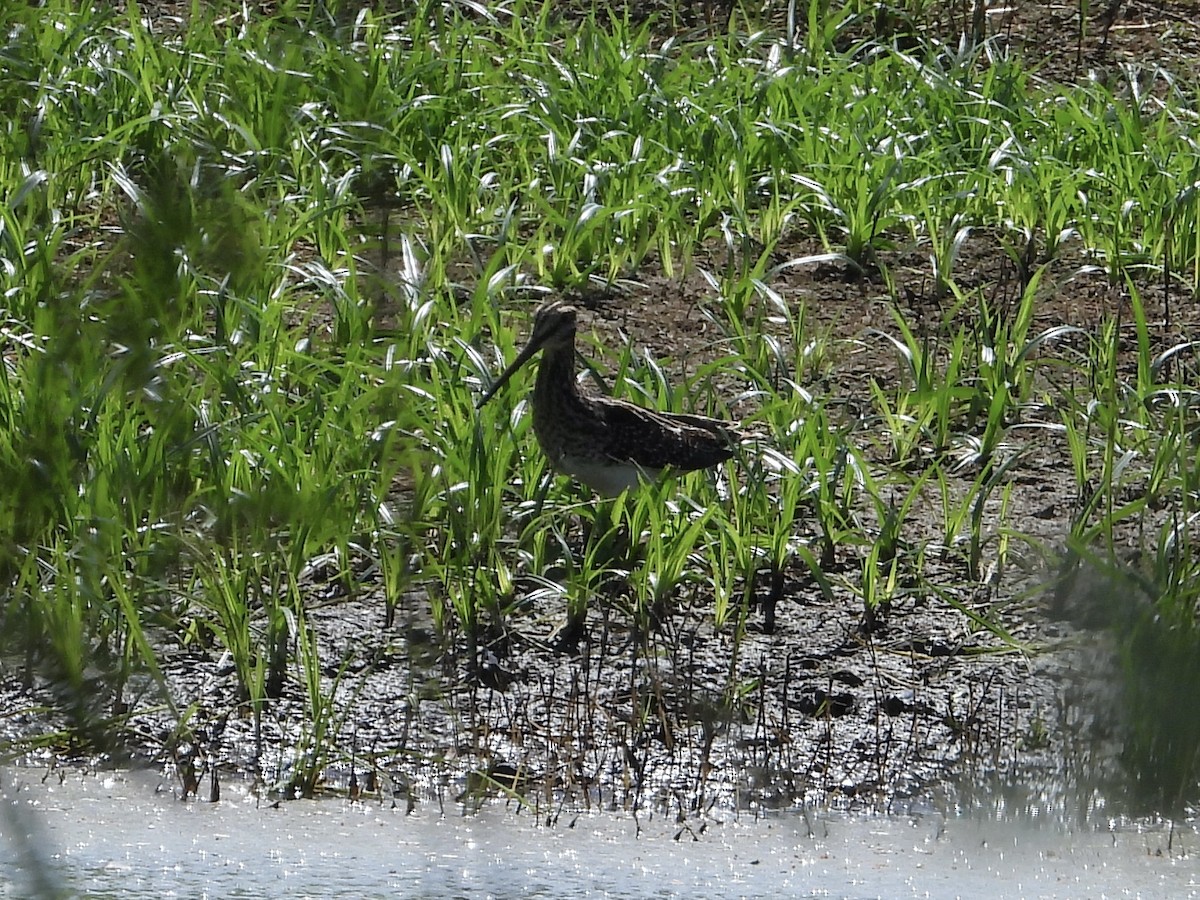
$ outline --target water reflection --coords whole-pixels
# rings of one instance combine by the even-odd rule
[[[123,772],[42,782],[39,771],[7,768],[5,807],[17,813],[23,834],[32,825],[53,875],[73,893],[128,897],[190,896],[435,897],[508,896],[560,897],[737,896],[925,897],[1038,895],[1094,896],[1132,889],[1141,897],[1186,897],[1200,894],[1194,862],[1181,852],[1167,853],[1165,832],[1048,828],[945,815],[932,805],[893,817],[855,817],[829,813],[779,813],[760,818],[717,814],[682,826],[673,816],[586,814],[551,827],[500,802],[487,803],[474,813],[441,815],[429,807],[412,814],[380,803],[300,802],[263,806],[237,785],[227,786],[220,803],[179,802],[149,773]],[[36,887],[9,818],[0,852],[0,895],[36,896]]]

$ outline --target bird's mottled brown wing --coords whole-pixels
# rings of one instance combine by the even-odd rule
[[[660,413],[617,400],[604,398],[597,401],[606,422],[604,454],[616,462],[632,462],[648,470],[657,470],[670,467],[681,470],[703,469],[727,460],[733,455],[739,432],[733,424],[702,416],[685,414]]]

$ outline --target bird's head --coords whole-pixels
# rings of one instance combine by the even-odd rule
[[[526,348],[522,352],[521,356],[531,355],[538,349],[549,347],[554,348],[573,345],[576,333],[577,309],[573,306],[562,301],[556,301],[540,306],[535,315],[533,329]]]
[[[515,372],[519,369],[540,349],[556,350],[573,347],[576,333],[577,321],[577,308],[563,301],[553,301],[538,308],[529,340],[518,356],[501,374],[477,403],[477,408],[482,406],[503,387]]]

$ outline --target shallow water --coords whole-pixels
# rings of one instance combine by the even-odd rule
[[[1200,897],[1200,868],[1191,831],[1169,851],[1167,830],[1077,830],[929,815],[897,817],[856,817],[833,814],[712,817],[685,830],[667,817],[593,812],[549,826],[498,801],[470,813],[422,807],[412,816],[375,802],[295,801],[273,807],[258,803],[242,786],[227,785],[220,803],[181,802],[150,772],[124,772],[60,776],[33,769],[2,769],[5,809],[0,857],[0,896],[27,897],[35,890],[24,842],[48,866],[53,884],[67,893],[99,897],[431,897],[766,897]]]

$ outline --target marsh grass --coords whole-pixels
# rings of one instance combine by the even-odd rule
[[[1160,617],[1140,624],[1123,645],[1135,718],[1130,758],[1159,761],[1178,744],[1157,731],[1160,645],[1184,654],[1195,630],[1190,533],[1197,500],[1192,343],[1170,340],[1171,313],[1200,293],[1195,105],[1187,89],[1163,73],[1118,89],[1043,85],[989,44],[846,42],[862,4],[802,4],[808,35],[798,49],[768,28],[667,39],[616,14],[563,20],[550,4],[419,5],[403,16],[282,8],[274,18],[196,4],[181,24],[56,1],[13,13],[3,38],[0,146],[0,478],[0,646],[29,684],[46,678],[72,719],[72,737],[107,751],[119,745],[131,680],[146,673],[186,734],[194,698],[172,696],[160,665],[168,645],[228,654],[239,687],[225,711],[260,718],[291,684],[307,699],[288,792],[310,795],[344,746],[343,661],[328,660],[306,605],[318,582],[350,596],[381,587],[383,628],[423,585],[448,659],[466,638],[472,668],[503,634],[520,631],[532,599],[561,599],[577,628],[597,605],[635,625],[634,652],[656,654],[654,629],[677,603],[708,604],[714,629],[732,638],[722,717],[755,707],[754,685],[736,680],[739,642],[759,601],[770,631],[790,581],[855,600],[868,622],[915,595],[939,597],[1001,650],[1016,645],[1004,623],[961,597],[1003,594],[1002,572],[1014,545],[1054,553],[1010,518],[1025,428],[1062,436],[1078,502],[1070,521],[1074,552],[1145,561]],[[641,402],[740,417],[764,438],[714,477],[695,475],[595,508],[550,474],[533,449],[520,375],[503,401],[474,410],[475,389],[513,353],[537,290],[634,284],[645,267],[706,284],[703,313],[722,335],[708,358],[680,361],[583,342],[618,391]],[[891,326],[850,342],[822,332],[785,288],[788,272],[826,266],[892,286]],[[1082,279],[1098,271],[1130,310],[1083,328],[1034,324],[1066,272]],[[1017,271],[1017,299],[963,281],[963,253],[986,232]],[[927,261],[921,279],[945,313],[918,326],[902,302],[891,253],[905,246]],[[865,395],[841,396],[837,368],[864,341],[899,356],[901,378],[881,368]],[[673,721],[668,698],[641,696],[627,746]],[[1195,798],[1196,761],[1172,762],[1163,803]],[[942,518],[931,532],[911,514],[936,485]],[[1153,320],[1141,294],[1160,285],[1165,317]],[[701,715],[705,759],[722,725]]]

